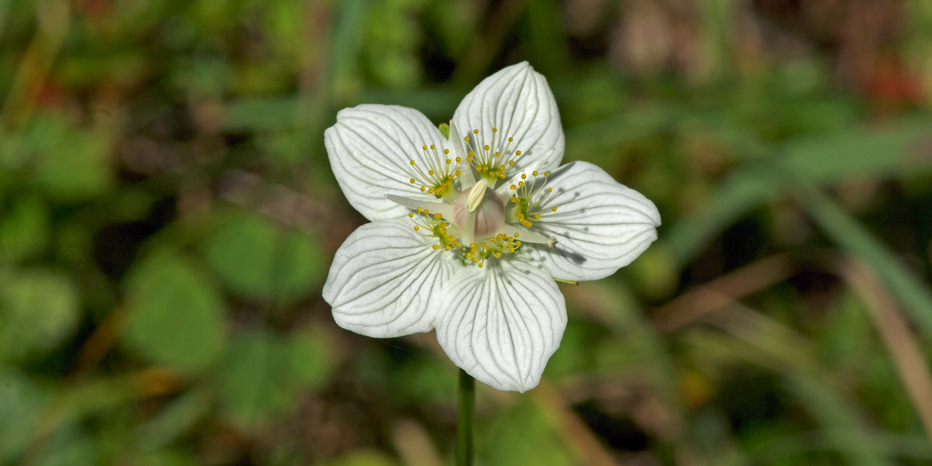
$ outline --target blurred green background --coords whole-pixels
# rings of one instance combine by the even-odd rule
[[[322,136],[341,108],[366,102],[416,107],[438,124],[450,118],[460,99],[486,75],[526,59],[552,84],[566,131],[566,160],[590,160],[656,202],[663,216],[660,238],[641,258],[609,279],[566,287],[569,328],[539,387],[525,395],[478,388],[478,465],[915,465],[932,463],[932,274],[932,2],[925,0],[330,0],[0,0],[0,465],[258,465],[433,466],[453,463],[456,371],[429,333],[389,341],[363,338],[336,327],[320,292],[333,252],[364,219],[346,203],[329,169]]]

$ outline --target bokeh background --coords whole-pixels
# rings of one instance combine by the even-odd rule
[[[561,110],[566,136],[566,160],[590,160],[656,202],[663,216],[660,238],[641,258],[609,279],[563,287],[570,313],[566,335],[539,388],[523,395],[478,387],[478,465],[915,465],[932,463],[932,274],[932,2],[925,0],[151,0],[0,0],[0,465],[245,465],[434,466],[453,463],[456,372],[430,333],[392,340],[367,339],[337,328],[320,293],[333,252],[364,219],[346,203],[329,169],[322,137],[339,109],[363,103],[399,104],[420,110],[437,123],[448,120],[460,99],[487,74],[525,59],[548,78]]]

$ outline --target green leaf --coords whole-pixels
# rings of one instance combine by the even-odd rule
[[[214,405],[214,392],[203,388],[195,388],[184,393],[170,403],[159,413],[139,427],[139,434],[140,442],[144,448],[154,450],[167,446],[190,430],[194,424],[210,411]]]
[[[47,248],[51,235],[48,209],[43,201],[35,196],[22,196],[15,200],[10,210],[0,218],[0,262],[15,262],[41,254]]]
[[[477,429],[481,434],[479,445],[481,449],[480,454],[485,464],[504,465],[526,465],[568,466],[578,464],[576,459],[558,432],[554,430],[551,422],[529,398],[525,397],[516,405],[498,417],[488,429]]]
[[[63,202],[79,202],[94,198],[108,190],[113,185],[113,174],[109,165],[108,143],[103,135],[79,129],[64,119],[56,116],[45,116],[37,119],[23,136],[21,149],[31,158],[29,180],[55,200]]]
[[[207,240],[205,254],[210,266],[231,290],[245,297],[276,302],[281,301],[290,301],[302,298],[323,279],[326,268],[325,256],[316,240],[300,232],[282,228],[261,216],[241,216],[231,220]]]
[[[44,270],[32,270],[14,274],[6,273],[0,274],[0,360],[6,359],[17,360],[45,352],[54,348],[72,332],[79,316],[79,298],[75,287],[67,277],[56,273]]]
[[[0,369],[0,464],[10,464],[9,459],[19,453],[28,443],[31,433],[51,395],[49,391],[38,385],[22,374],[17,372]]]
[[[335,364],[330,340],[327,334],[319,331],[308,330],[292,336],[290,343],[292,370],[293,375],[302,386],[310,388],[320,388],[329,382],[333,372]]]
[[[225,346],[227,332],[221,300],[216,289],[201,270],[195,267],[187,260],[173,253],[163,252],[148,257],[131,272],[126,291],[127,298],[128,326],[124,337],[126,343],[139,351],[144,357],[156,363],[170,365],[186,371],[197,371],[208,367],[222,352]]]
[[[291,410],[296,402],[298,385],[292,371],[290,347],[278,337],[265,331],[257,330],[242,336],[231,350],[223,367],[221,378],[221,406],[224,416],[244,428],[249,428]]]

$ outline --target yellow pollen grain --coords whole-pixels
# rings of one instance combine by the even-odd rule
[[[553,207],[552,210],[552,212],[556,212],[557,211],[557,207]]]
[[[413,178],[412,177],[409,181],[411,182],[409,183],[413,183],[412,184],[416,182],[417,181]]]
[[[534,176],[538,176],[538,172],[537,171],[533,171],[532,174]]]
[[[439,245],[435,244],[431,247],[435,250],[438,250],[439,249]]]
[[[492,128],[492,132],[494,133],[498,131],[497,128]]]
[[[546,177],[549,176],[549,172],[544,172],[544,176]]]
[[[435,149],[435,145],[431,144],[433,145],[430,145],[430,149],[433,150]]]
[[[516,186],[515,185],[511,185],[510,188],[510,189],[515,190],[516,188]]]
[[[413,219],[414,215],[413,213],[409,213],[408,215],[411,219],[412,217]]]
[[[459,163],[463,160],[459,157],[456,157],[455,161],[458,163]]]
[[[550,193],[552,192],[552,188],[547,188],[547,192]]]
[[[445,160],[446,164],[451,164],[452,162],[452,160],[448,159]]]
[[[467,137],[464,137],[464,141],[468,142],[470,140],[469,136],[465,136]]]
[[[519,232],[515,232],[514,237],[516,238],[520,236],[520,233]]]
[[[474,129],[473,133],[476,134],[480,133],[479,132],[479,130],[478,129]]]
[[[415,231],[419,231],[420,229],[420,227],[419,226],[415,226],[414,229]]]
[[[412,161],[411,159],[410,163],[413,167],[415,165],[415,161],[413,159]]]
[[[522,181],[523,180],[527,178],[526,174],[522,174],[521,177]]]
[[[427,150],[427,146],[425,144],[423,147],[422,145],[422,150],[426,150],[425,151]]]
[[[483,265],[484,264],[480,263],[476,265],[480,268],[484,267],[483,266]]]

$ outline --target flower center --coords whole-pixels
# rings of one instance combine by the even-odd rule
[[[490,188],[487,180],[483,177],[473,187],[462,192],[457,198],[453,208],[453,220],[460,231],[468,234],[469,224],[468,217],[473,214],[475,218],[472,226],[472,237],[478,239],[486,238],[497,232],[505,224],[505,216],[504,203],[501,198],[494,190]]]

